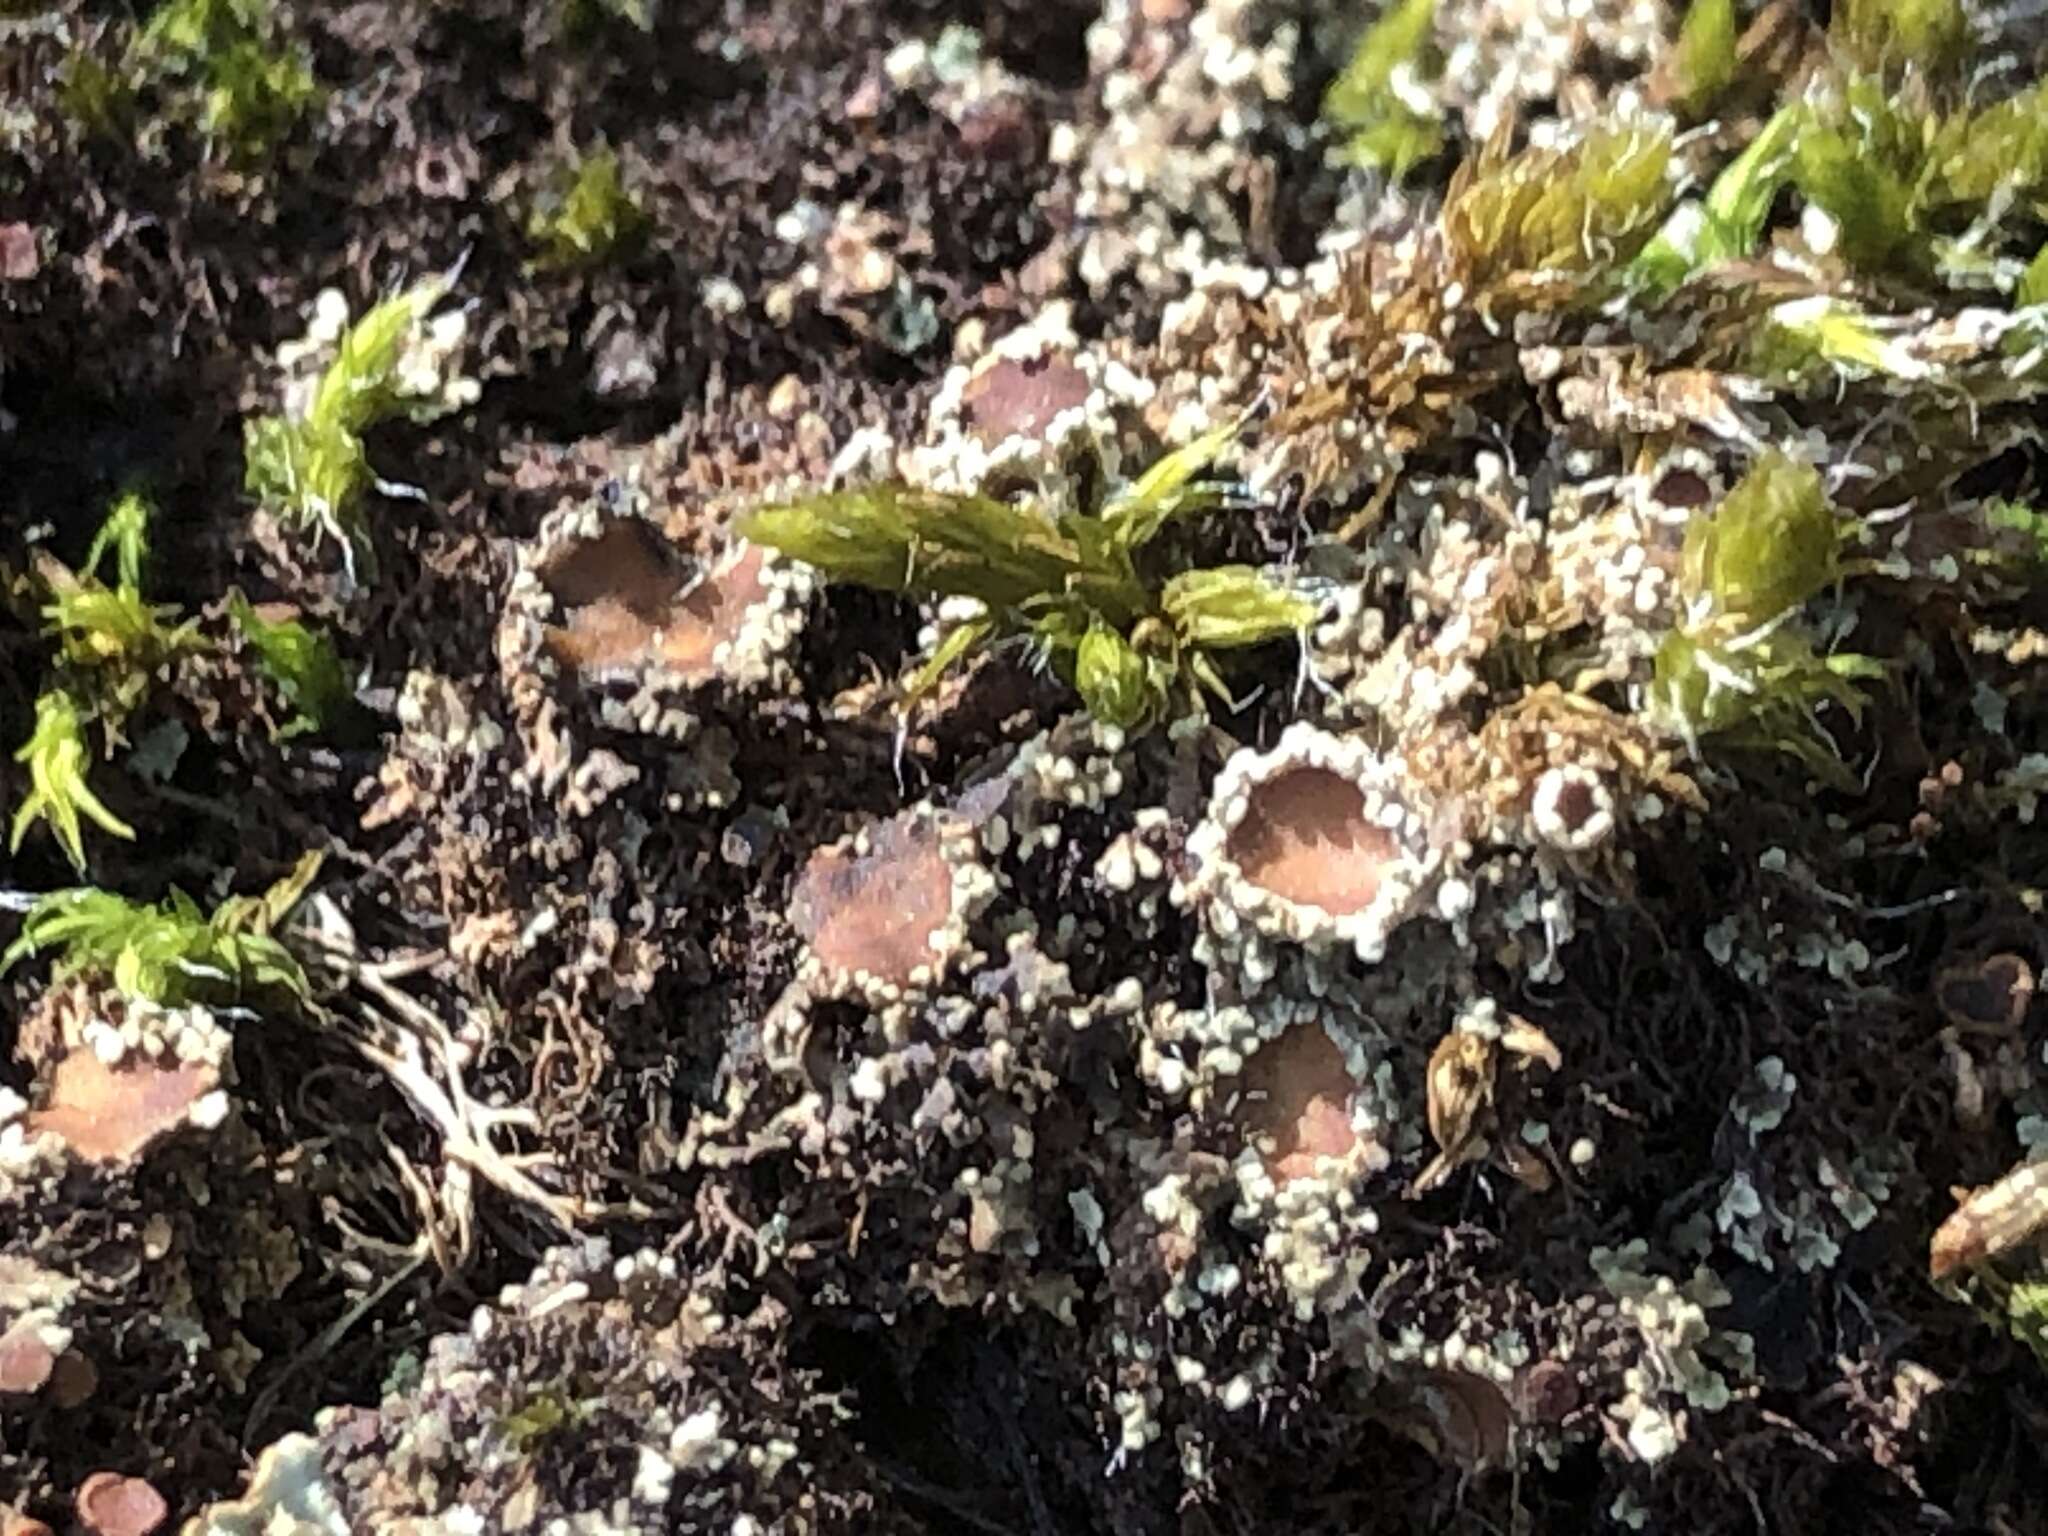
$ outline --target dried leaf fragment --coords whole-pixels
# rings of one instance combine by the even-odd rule
[[[1441,1151],[1415,1182],[1415,1194],[1432,1188],[1458,1166],[1485,1154],[1484,1127],[1493,1101],[1496,1048],[1494,1041],[1475,1033],[1453,1029],[1434,1048],[1426,1072],[1426,1116],[1431,1134]]]
[[[1930,1278],[1939,1281],[1966,1267],[1986,1263],[2036,1238],[2048,1224],[2048,1159],[2036,1159],[2018,1165],[1994,1183],[1971,1192],[1958,1192],[1961,1203],[1936,1231],[1930,1245]]]

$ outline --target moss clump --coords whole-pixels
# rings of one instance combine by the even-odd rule
[[[2023,271],[2016,285],[2014,297],[2016,304],[2024,307],[2048,304],[2048,243],[2044,243]]]
[[[1868,377],[1913,378],[1923,370],[1900,348],[1899,327],[1851,302],[1822,295],[1789,302],[1775,307],[1755,334],[1747,353],[1747,366],[1753,373],[1783,386],[1820,385],[1846,378]]]
[[[1797,137],[1792,164],[1792,176],[1804,198],[1823,209],[1836,224],[1839,249],[1853,265],[1879,270],[1910,264],[1919,251],[1915,189],[1924,163],[1926,118],[1905,108],[1893,92],[1872,76],[1850,80],[1838,98],[1812,110]]]
[[[85,782],[89,758],[79,705],[62,689],[46,691],[37,698],[35,724],[29,740],[15,753],[15,759],[29,768],[31,791],[17,808],[10,828],[9,851],[18,852],[30,828],[40,821],[47,822],[73,866],[83,872],[85,864],[80,817],[88,819],[112,835],[133,841],[135,829],[112,813]]]
[[[1966,232],[1977,245],[1985,244],[1999,220],[2009,208],[2026,206],[2048,196],[2048,85],[2036,84],[2002,101],[1943,112],[1931,105],[1924,89],[1898,89],[1867,73],[1836,82],[1807,104],[1794,151],[1792,177],[1802,195],[1834,221],[1841,255],[1862,272],[1926,279],[1940,273],[1947,250]]]
[[[64,66],[63,96],[72,117],[92,131],[113,136],[135,115],[137,92],[153,85],[164,90],[164,106],[172,115],[194,122],[221,157],[243,165],[261,159],[286,137],[321,97],[306,50],[283,40],[270,0],[167,0],[130,39],[117,64],[110,66],[80,50]]]
[[[1718,612],[1765,619],[1802,604],[1838,577],[1845,522],[1828,502],[1818,470],[1773,449],[1732,489],[1712,516],[1695,519],[1688,528],[1682,551],[1681,583],[1689,601],[1705,600]]]
[[[1886,65],[1945,72],[1952,70],[1963,61],[1970,39],[1968,17],[1958,0],[1836,0],[1830,22],[1830,38],[1849,55],[1870,69]]]
[[[1735,79],[1737,68],[1737,18],[1734,0],[1691,0],[1673,51],[1671,65],[1676,103],[1693,116],[1704,115]]]
[[[189,896],[175,889],[161,905],[140,904],[114,893],[86,887],[54,892],[38,900],[27,912],[19,936],[0,957],[0,972],[26,957],[56,951],[58,975],[90,973],[109,981],[122,995],[173,1008],[195,1002],[230,1003],[270,993],[305,999],[308,985],[302,966],[272,931],[310,887],[322,860],[309,853],[286,878],[257,898],[231,898],[207,916]]]
[[[368,463],[363,434],[386,419],[431,420],[475,398],[474,382],[453,377],[450,358],[465,333],[462,315],[433,316],[448,287],[444,279],[428,279],[381,302],[348,325],[340,298],[323,305],[308,345],[333,344],[333,355],[296,410],[253,418],[244,426],[245,488],[289,531],[312,540],[329,535],[341,544],[348,559],[372,569],[372,547],[361,504],[375,477]]]
[[[618,154],[607,146],[601,146],[561,170],[529,216],[528,235],[536,251],[535,264],[545,269],[568,269],[592,266],[632,247],[645,232],[648,220],[626,183]]]
[[[1682,203],[1637,257],[1630,276],[1650,294],[1668,293],[1693,273],[1750,257],[1756,250],[1773,203],[1790,174],[1793,150],[1804,114],[1800,108],[1786,108],[1775,114],[1741,154],[1717,176],[1703,199]]]
[[[829,579],[924,597],[973,598],[986,612],[952,630],[911,681],[913,699],[965,658],[1006,637],[1025,637],[1039,659],[1076,688],[1089,710],[1105,722],[1133,730],[1156,722],[1180,704],[1198,702],[1200,690],[1230,698],[1211,653],[1269,642],[1307,627],[1314,607],[1249,566],[1223,566],[1161,578],[1141,568],[1138,554],[1167,524],[1222,502],[1216,490],[1195,483],[1235,434],[1222,428],[1165,457],[1129,488],[1082,512],[1052,516],[1036,506],[887,485],[821,495],[755,511],[740,521],[741,534],[818,567]]]
[[[140,585],[148,550],[147,528],[153,512],[145,497],[131,492],[118,499],[90,546],[84,571],[72,572],[50,555],[37,561],[45,632],[58,640],[56,679],[38,697],[33,733],[15,755],[30,770],[31,792],[16,810],[10,830],[10,851],[17,851],[36,822],[47,822],[74,868],[84,871],[81,817],[120,837],[133,840],[134,830],[110,811],[87,786],[86,723],[97,721],[111,746],[129,717],[142,705],[165,663],[200,644],[193,622],[176,623],[176,607],[149,603]],[[98,572],[111,555],[115,569],[115,585],[106,585]]]
[[[2021,502],[2000,498],[1986,503],[1981,510],[1984,524],[2005,547],[1990,551],[1986,557],[1994,562],[2016,567],[2024,575],[2036,578],[2048,570],[2048,513]]]
[[[1443,149],[1444,131],[1441,108],[1426,84],[1438,65],[1433,46],[1436,0],[1398,0],[1360,36],[1349,61],[1327,90],[1322,106],[1322,119],[1340,132],[1339,154],[1350,163],[1381,169],[1397,180]]]
[[[60,661],[94,700],[100,714],[111,719],[122,719],[140,705],[162,663],[198,644],[193,621],[175,622],[177,607],[147,602],[138,582],[125,575],[109,588],[94,573],[105,547],[96,541],[86,572],[73,574],[51,559],[40,566],[49,597],[42,609],[46,632],[58,639]],[[123,571],[137,570],[124,556]]]
[[[1447,194],[1442,224],[1460,268],[1474,287],[1534,299],[1547,290],[1572,297],[1602,291],[1605,279],[1619,273],[1651,239],[1671,202],[1672,131],[1668,121],[1648,120],[1600,123],[1567,149],[1530,149],[1509,157],[1500,139],[1458,169]]]
[[[273,734],[279,741],[325,729],[354,705],[354,692],[330,637],[293,617],[265,617],[237,590],[227,598],[227,613],[254,655],[259,669],[283,699],[289,713]]]
[[[2006,1324],[2014,1339],[2025,1345],[2044,1369],[2048,1369],[2048,1280],[2037,1279],[2014,1284],[2006,1298]]]
[[[1710,735],[1790,754],[1828,783],[1846,783],[1847,772],[1812,720],[1820,706],[1833,702],[1857,716],[1863,701],[1856,683],[1882,674],[1876,662],[1858,655],[1821,655],[1797,621],[1798,609],[1843,573],[1842,548],[1853,524],[1839,516],[1828,499],[1818,471],[1774,449],[1757,464],[1712,513],[1691,523],[1681,554],[1680,585],[1686,619],[1662,641],[1654,658],[1650,700],[1653,715],[1691,740]]]

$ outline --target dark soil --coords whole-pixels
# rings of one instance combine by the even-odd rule
[[[144,835],[92,843],[91,882],[133,896],[258,890],[315,848],[366,952],[392,954],[548,908],[560,926],[525,951],[444,968],[422,987],[437,1009],[493,1013],[475,1081],[542,1112],[530,1144],[555,1154],[563,1192],[608,1208],[611,1243],[706,1254],[779,1220],[810,1257],[731,1273],[736,1293],[787,1309],[788,1370],[845,1399],[842,1448],[870,1481],[846,1528],[923,1532],[1578,1531],[1607,1523],[1614,1491],[1595,1445],[1516,1478],[1468,1477],[1345,1397],[1327,1335],[1251,1305],[1215,1354],[1275,1358],[1300,1390],[1207,1424],[1207,1495],[1184,1506],[1172,1433],[1112,1478],[1109,1337],[1157,1305],[1096,1273],[1069,1326],[995,1305],[942,1307],[910,1280],[948,1218],[899,1189],[858,1209],[827,1154],[678,1171],[674,1151],[759,1054],[761,1022],[800,964],[788,899],[809,852],[930,793],[1060,718],[1061,690],[1004,659],[984,668],[902,761],[885,711],[833,719],[834,698],[899,670],[918,642],[909,604],[834,590],[804,635],[796,699],[720,714],[744,793],[730,806],[674,813],[683,753],[659,737],[592,732],[639,780],[581,819],[498,756],[434,789],[413,813],[363,826],[411,672],[439,673],[495,722],[517,716],[495,646],[518,551],[555,507],[594,496],[652,444],[651,499],[677,527],[705,500],[798,473],[814,479],[862,425],[911,436],[966,324],[1000,332],[1054,295],[1073,299],[1083,333],[1145,335],[1167,295],[1086,292],[1026,268],[1069,235],[1075,189],[1044,151],[1052,126],[1090,112],[1084,30],[1099,8],[1076,0],[702,0],[665,6],[651,38],[614,19],[573,37],[559,5],[373,0],[279,7],[285,34],[308,49],[326,99],[257,170],[231,170],[176,116],[150,150],[71,121],[57,79],[72,48],[118,66],[126,8],[81,3],[0,44],[0,109],[40,124],[0,165],[0,224],[34,232],[34,274],[0,277],[0,558],[13,570],[31,533],[75,565],[114,495],[140,484],[158,504],[150,596],[200,614],[231,588],[318,614],[363,682],[360,730],[280,745],[231,705],[241,684],[181,673],[129,733],[175,720],[187,743],[164,781],[107,775],[107,802]],[[247,1377],[193,1366],[133,1317],[87,1407],[59,1416],[0,1408],[0,1498],[59,1525],[81,1480],[105,1468],[152,1478],[180,1520],[238,1488],[253,1451],[329,1406],[372,1405],[564,1234],[488,1191],[465,1262],[397,1272],[419,1218],[400,1166],[432,1167],[440,1148],[401,1093],[336,1041],[281,1023],[237,1030],[238,1131],[216,1156],[209,1203],[181,1198],[208,1155],[148,1165],[57,1231],[0,1213],[0,1252],[146,1264],[150,1213],[180,1212],[184,1278],[106,1275],[107,1314],[222,1285],[260,1236],[305,1260],[237,1280]],[[2004,1171],[2008,1137],[1941,1142],[1949,1089],[1925,998],[1888,984],[1846,1019],[1834,986],[1760,994],[1705,961],[1705,930],[1755,891],[1758,854],[1789,834],[1758,812],[1712,857],[1695,841],[1639,850],[1640,884],[1576,942],[1561,983],[1519,1001],[1572,1055],[1574,1101],[1551,1105],[1560,1137],[1606,1102],[1628,1127],[1580,1204],[1541,1204],[1495,1173],[1400,1210],[1366,1292],[1405,1319],[1475,1317],[1526,1328],[1539,1354],[1572,1326],[1591,1248],[1669,1225],[1673,1203],[1718,1167],[1730,1093],[1769,1051],[1833,1107],[1895,1126],[1921,1153],[1892,1209],[1921,1212]],[[1761,1386],[1741,1431],[1642,1488],[1654,1531],[2048,1531],[2048,1379],[2028,1356],[1925,1284],[1923,1231],[1885,1219],[1821,1275],[1743,1270],[1724,1324],[1755,1335]],[[277,401],[273,355],[328,286],[357,303],[460,262],[482,402],[436,424],[378,428],[369,451],[425,495],[372,503],[377,581],[347,596],[329,559],[296,565],[252,535],[239,424]],[[2018,923],[2044,960],[2020,892],[2048,878],[2040,849],[1999,846],[1995,830],[1944,848],[1941,864],[1844,856],[1829,878],[1852,878],[1900,965],[1925,978]],[[883,303],[802,296],[778,319],[764,301],[802,262],[775,225],[798,200],[874,213],[934,331],[909,345]],[[533,270],[522,209],[573,148],[613,145],[651,221],[635,246],[586,272]],[[966,22],[1032,90],[1029,121],[971,135],[886,75],[891,48]],[[1041,1157],[1084,1167],[1130,1068],[1105,1041],[1078,1039],[1033,1123]],[[1121,924],[1088,875],[1109,841],[1104,818],[1073,814],[1060,853],[1008,870],[1025,909]],[[0,740],[26,739],[47,650],[20,595],[0,617]],[[1139,969],[1153,998],[1202,999],[1180,914],[1141,953],[1076,961],[1077,990]],[[1297,145],[1279,188],[1278,256],[1307,255],[1332,191]],[[56,843],[38,834],[0,864],[0,887],[37,892],[77,882]],[[1866,822],[1903,823],[1933,755],[1902,737],[1879,794]],[[1894,1373],[1910,1360],[1946,1384],[1937,1415],[1893,1424]],[[1189,769],[1160,744],[1117,805],[1171,803]],[[1293,677],[1279,664],[1264,702],[1218,722],[1245,740],[1269,740]],[[7,978],[0,1055],[9,1058],[41,980]],[[1973,863],[2003,868],[1965,900],[1925,904]],[[1038,1211],[1049,1247],[1085,1249],[1059,1202]],[[1103,1162],[1097,1187],[1112,1210],[1135,1203],[1129,1170]],[[0,806],[20,801],[27,775],[0,760]],[[829,1009],[811,1049],[836,1049]]]

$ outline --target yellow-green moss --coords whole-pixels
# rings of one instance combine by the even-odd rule
[[[1348,62],[1325,93],[1322,118],[1340,132],[1340,155],[1351,163],[1382,169],[1397,180],[1441,150],[1445,139],[1442,112],[1429,86],[1437,64],[1432,46],[1437,0],[1397,0],[1363,32]]]

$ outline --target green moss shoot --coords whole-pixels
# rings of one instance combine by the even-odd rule
[[[1688,7],[1675,46],[1672,65],[1680,105],[1693,116],[1705,115],[1736,77],[1738,24],[1734,0],[1693,0]]]
[[[1970,39],[1968,18],[1959,0],[1836,0],[1830,23],[1830,38],[1847,53],[1869,68],[1891,65],[1938,72],[1950,72],[1962,61]]]
[[[1603,278],[1620,273],[1651,239],[1671,203],[1672,130],[1668,121],[1600,123],[1566,149],[1529,149],[1509,158],[1494,147],[1460,168],[1447,195],[1443,224],[1454,251],[1473,284],[1483,289],[1517,279],[1547,279],[1570,295],[1599,290]]]
[[[1351,163],[1381,169],[1396,180],[1441,151],[1445,140],[1441,111],[1425,82],[1436,66],[1432,46],[1437,0],[1397,0],[1363,32],[1347,64],[1327,90],[1322,106],[1323,119],[1340,133],[1340,155]]]
[[[29,740],[15,753],[15,761],[25,764],[30,774],[31,791],[17,808],[10,826],[9,852],[18,852],[32,826],[45,821],[73,866],[82,874],[86,868],[81,819],[89,820],[113,836],[132,841],[136,832],[103,804],[85,781],[90,760],[79,705],[67,692],[49,689],[37,698],[35,724]]]
[[[162,904],[137,903],[115,893],[89,888],[61,890],[42,897],[26,913],[20,935],[0,957],[0,972],[25,958],[55,951],[59,976],[87,974],[110,983],[123,995],[171,1008],[196,1002],[233,1003],[275,994],[303,1000],[309,989],[302,965],[270,930],[303,894],[319,864],[312,855],[285,880],[259,898],[230,900],[209,916],[187,895],[174,889]]]
[[[1142,729],[1205,692],[1229,698],[1210,654],[1296,635],[1313,619],[1313,607],[1253,568],[1236,566],[1181,573],[1161,583],[1140,567],[1138,552],[1170,523],[1220,503],[1218,492],[1198,481],[1234,435],[1224,428],[1166,456],[1130,487],[1089,512],[1053,517],[1034,506],[892,485],[829,493],[757,510],[740,521],[742,535],[818,567],[831,580],[929,597],[966,597],[986,605],[988,617],[955,628],[913,677],[908,693],[913,700],[973,653],[1008,636],[1026,636],[1041,659],[1077,689],[1091,714],[1125,729]]]
[[[279,740],[324,730],[353,704],[354,694],[330,637],[294,618],[265,618],[236,590],[227,598],[228,614],[256,659],[259,669],[283,699],[289,713],[275,733]]]
[[[2016,286],[2014,298],[2017,305],[2024,307],[2048,305],[2048,242],[2044,242],[2022,273]]]
[[[1821,655],[1798,621],[1798,610],[1843,573],[1842,551],[1855,525],[1834,510],[1818,471],[1774,449],[1759,461],[1713,512],[1690,523],[1681,555],[1680,582],[1686,617],[1664,640],[1655,654],[1649,700],[1653,716],[1693,741],[1708,735],[1793,756],[1824,782],[1847,788],[1854,782],[1814,718],[1822,705],[1835,704],[1857,719],[1864,703],[1859,683],[1883,675],[1877,663],[1859,655]]]
[[[255,417],[244,423],[244,486],[287,530],[310,540],[332,537],[352,562],[373,570],[371,538],[363,513],[364,498],[375,478],[368,462],[362,434],[379,421],[399,417],[427,421],[472,397],[449,386],[440,371],[447,350],[430,336],[430,316],[447,291],[446,282],[430,278],[373,306],[344,330],[302,413]]]
[[[281,43],[270,0],[168,0],[153,13],[129,50],[130,65],[139,72],[180,81],[188,86],[199,126],[231,159],[247,161],[263,156],[285,137],[320,97],[305,52]]]
[[[546,269],[571,269],[597,265],[634,245],[646,229],[646,217],[626,183],[619,157],[609,146],[600,146],[567,167],[541,199],[528,220],[528,236],[534,247],[536,264]]]

